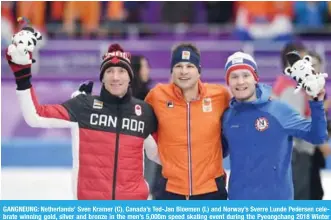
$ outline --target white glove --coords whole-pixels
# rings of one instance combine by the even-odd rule
[[[82,94],[85,95],[87,94],[83,91],[80,91],[78,90],[76,91],[71,94],[71,98],[75,98],[77,96]]]

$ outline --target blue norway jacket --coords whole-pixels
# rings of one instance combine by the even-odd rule
[[[229,199],[250,200],[286,200],[293,199],[293,186],[291,164],[293,137],[303,139],[311,143],[316,145],[324,143],[327,139],[327,124],[322,101],[310,101],[310,104],[312,120],[307,120],[302,117],[288,105],[278,100],[274,100],[270,99],[271,93],[271,87],[263,84],[257,84],[257,100],[252,102],[239,102],[234,99],[231,100],[229,109],[225,112],[222,120],[223,136],[223,145],[224,151],[228,151],[230,158],[230,168],[231,170],[229,184]]]

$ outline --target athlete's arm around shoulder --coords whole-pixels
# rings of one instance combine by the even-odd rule
[[[168,91],[170,87],[169,84],[162,84],[160,83],[156,85],[150,90],[145,98],[145,102],[146,102],[151,105],[151,106],[153,109],[155,104],[156,105],[159,98],[163,93],[164,91]]]
[[[221,103],[223,110],[227,109],[229,105],[231,97],[230,93],[227,87],[224,86],[220,84],[213,84],[205,83],[205,87],[207,88],[209,94],[215,97],[221,101],[220,103]]]
[[[152,88],[148,93],[146,96],[144,101],[150,105],[152,106],[153,105],[155,90],[155,88]]]
[[[151,160],[158,164],[161,164],[159,157],[158,151],[157,140],[157,132],[158,122],[155,114],[153,109],[151,105],[144,101],[139,101],[143,103],[145,113],[147,116],[147,136],[144,141],[143,145],[146,152],[147,157]]]
[[[290,106],[288,104],[278,100],[272,100],[272,106],[269,110],[269,113],[274,116],[288,135],[303,139],[315,145],[323,144],[327,139],[327,122],[323,105],[323,101],[309,101],[309,105],[311,110],[311,119],[307,119],[301,116],[300,113],[295,110]]]
[[[223,97],[225,109],[227,109],[229,106],[231,98],[231,95],[228,89],[229,88],[224,87],[226,86],[220,85],[221,89],[221,92]]]
[[[229,105],[231,97],[229,90],[224,86],[222,85],[215,85],[215,88],[219,91],[219,95],[221,99],[221,103],[223,111],[220,119],[221,133],[221,142],[222,146],[223,158],[226,158],[229,154],[229,149],[228,142],[225,135],[224,131],[225,127],[225,121],[227,120],[228,116],[227,117],[229,110]]]
[[[226,126],[231,114],[230,115],[230,110],[228,107],[223,114],[221,118],[221,140],[222,146],[223,158],[226,158],[229,154],[229,148],[228,141],[226,137],[226,132],[225,130],[227,126]]]

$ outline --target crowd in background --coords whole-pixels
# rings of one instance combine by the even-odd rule
[[[221,29],[227,24],[240,30],[244,28],[248,29],[256,24],[263,24],[264,28],[258,27],[259,31],[265,30],[265,25],[271,25],[274,27],[268,32],[285,32],[277,29],[287,27],[286,31],[294,32],[291,27],[310,29],[319,29],[331,22],[331,2],[321,1],[322,2],[308,1],[293,2],[287,1],[268,2],[270,1],[254,2],[239,1],[211,2],[207,1],[195,2],[138,2],[132,1],[128,2],[120,1],[89,1],[85,2],[75,1],[33,1],[25,2],[21,2],[2,2],[1,7],[3,32],[7,31],[12,33],[17,28],[16,18],[20,16],[24,16],[30,19],[32,24],[38,29],[50,37],[86,37],[91,38],[104,36],[108,37],[116,36],[117,31],[121,32],[121,28],[126,24],[156,24],[160,23],[165,24],[213,24],[220,25]],[[261,34],[254,31],[254,36]]]

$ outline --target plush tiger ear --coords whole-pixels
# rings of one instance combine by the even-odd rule
[[[291,76],[293,71],[292,72],[292,68],[291,67],[287,67],[286,69],[285,67],[284,73],[289,76]]]
[[[34,34],[37,40],[42,40],[42,36],[40,32],[38,31],[37,30]]]
[[[303,59],[309,62],[313,61],[312,60],[311,56],[306,55],[306,56],[303,57]]]
[[[297,62],[297,61],[301,59],[300,55],[297,53],[299,52],[293,51],[291,52],[290,52],[286,54],[286,58],[288,62],[290,65],[290,66],[294,66],[292,65]]]

